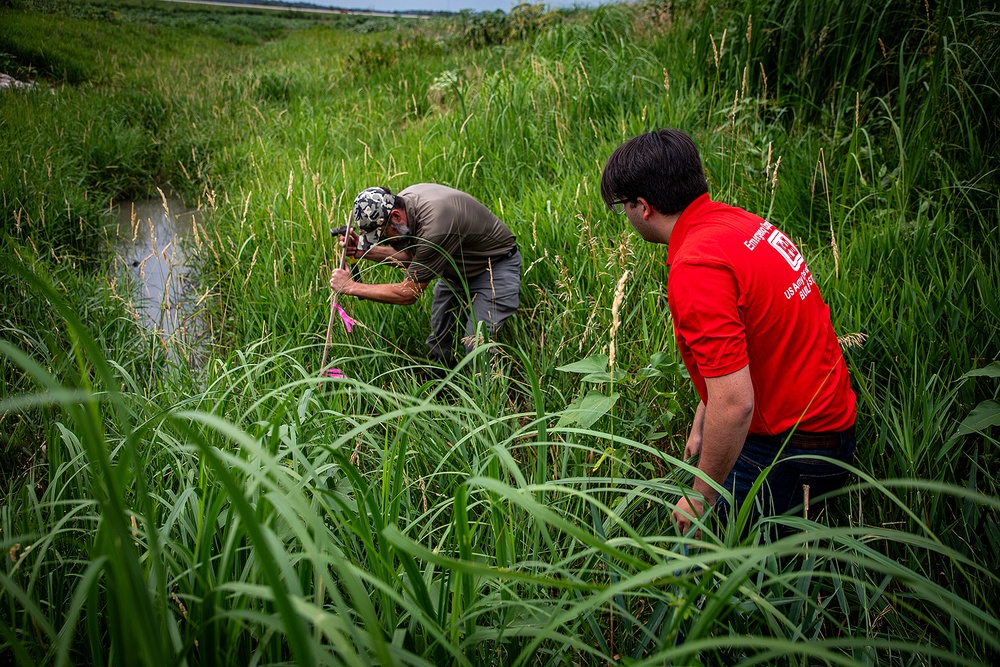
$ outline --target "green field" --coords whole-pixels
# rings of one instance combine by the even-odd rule
[[[128,0],[0,0],[0,71],[34,86],[0,91],[0,522],[5,566],[0,571],[0,664],[243,665],[257,664],[570,665],[994,665],[1000,655],[1000,430],[1000,16],[991,2],[680,0],[557,12],[526,4],[507,12],[416,19],[327,16]],[[765,215],[797,241],[831,310],[859,399],[857,468],[830,515],[705,526],[701,540],[676,533],[669,515],[695,473],[681,456],[697,397],[681,372],[666,305],[666,251],[644,243],[599,197],[600,168],[619,142],[667,125],[690,132],[703,154],[713,197]],[[473,372],[483,346],[445,379],[428,381],[424,346],[430,298],[406,308],[343,299],[359,328],[334,328],[328,355],[347,379],[320,376],[330,308],[329,275],[340,256],[328,229],[343,224],[359,189],[434,181],[468,191],[493,209],[515,231],[525,260],[520,309],[494,345],[500,361],[489,373]],[[194,228],[195,300],[206,336],[180,339],[173,351],[136,318],[129,285],[117,279],[106,241],[115,203],[150,197],[167,186],[201,211]],[[365,282],[396,280],[392,268],[361,265]],[[803,529],[772,542],[775,522]]]

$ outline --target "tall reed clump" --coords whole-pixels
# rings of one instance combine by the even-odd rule
[[[785,118],[810,121],[827,117],[835,123],[833,141],[850,143],[856,127],[863,124],[867,138],[875,142],[874,150],[895,156],[877,178],[891,181],[899,209],[915,209],[928,192],[940,192],[941,183],[961,187],[954,207],[960,210],[990,208],[990,185],[996,185],[998,132],[988,112],[1000,99],[997,75],[1000,50],[995,36],[998,20],[992,3],[972,2],[915,3],[898,1],[876,4],[863,0],[835,3],[783,3],[757,0],[736,4],[722,39],[728,35],[729,51],[723,54],[720,36],[698,41],[696,50],[704,63],[714,59],[721,79],[759,89],[764,86],[775,103],[772,108],[795,109]]]
[[[0,655],[28,665],[39,662],[278,663],[735,664],[989,664],[998,651],[996,435],[989,419],[958,424],[1000,391],[988,374],[966,375],[996,360],[1000,285],[991,127],[977,110],[992,99],[990,13],[904,21],[902,5],[855,7],[853,13],[778,3],[688,7],[662,3],[579,12],[482,51],[420,29],[348,35],[323,25],[258,44],[205,39],[197,56],[174,55],[164,70],[123,43],[114,84],[2,99],[21,173],[2,163],[3,193],[27,213],[4,213],[5,230],[32,224],[5,257],[4,299],[23,308],[0,334],[5,377],[0,417],[33,445],[31,462],[5,481]],[[628,136],[666,124],[688,129],[702,148],[714,196],[769,216],[800,244],[844,339],[860,401],[857,482],[840,495],[834,517],[792,517],[720,526],[707,516],[700,537],[676,534],[669,515],[697,472],[679,458],[693,396],[678,367],[666,306],[663,250],[642,244],[601,203],[595,188],[603,159]],[[468,189],[509,222],[525,256],[522,308],[492,348],[481,348],[444,380],[425,381],[422,344],[428,304],[406,309],[345,302],[360,326],[333,339],[331,362],[346,378],[316,377],[328,310],[327,274],[339,255],[328,229],[343,223],[355,192],[374,183],[399,188],[420,180]],[[72,172],[82,131],[62,129],[67,114],[93,137],[145,132],[159,140],[154,157],[134,170],[140,185],[154,164],[204,210],[199,294],[215,344],[203,369],[172,366],[138,344],[126,314],[82,272],[68,280],[75,253],[46,240],[79,223],[58,204],[58,175]],[[105,167],[85,189],[64,190],[75,217],[74,191],[105,204],[117,175]],[[854,17],[901,37],[883,50]],[[981,163],[948,170],[936,155],[982,155]],[[87,109],[119,109],[126,101],[149,110],[100,118]],[[366,282],[399,277],[386,267],[362,267]],[[163,25],[163,47],[191,39]],[[472,370],[495,349],[498,361],[490,374]],[[800,530],[775,540],[774,524]]]
[[[86,328],[46,282],[17,271],[62,316],[78,357],[76,372],[53,375],[8,340],[0,350],[35,380],[38,390],[3,402],[5,413],[38,406],[52,408],[58,433],[50,442],[46,488],[25,485],[15,499],[32,511],[6,514],[3,547],[10,556],[0,606],[6,653],[26,665],[47,658],[61,664],[100,662],[110,653],[125,662],[302,662],[603,663],[630,656],[645,665],[696,660],[709,663],[792,661],[855,663],[923,660],[969,664],[997,649],[997,619],[936,581],[936,576],[884,557],[874,545],[891,543],[918,555],[943,550],[964,575],[985,588],[997,586],[995,571],[944,546],[932,531],[858,525],[833,528],[795,517],[778,520],[805,531],[775,542],[740,542],[739,527],[705,527],[701,541],[673,533],[670,516],[691,468],[645,444],[592,430],[557,426],[559,414],[546,411],[537,376],[525,366],[526,386],[502,376],[476,378],[461,371],[418,392],[405,365],[391,379],[400,392],[357,379],[320,380],[294,361],[295,351],[274,355],[253,350],[211,364],[202,393],[168,406],[128,389],[135,382],[104,360]],[[602,451],[588,440],[662,459],[673,471],[653,480],[617,455],[604,475],[587,462]],[[996,511],[998,501],[945,483],[922,488],[963,498],[983,511]],[[536,405],[530,413],[509,412],[488,397],[515,394]],[[893,487],[868,478],[865,493],[893,501]]]
[[[211,77],[198,77],[191,69],[199,62],[184,53],[199,52],[190,45],[197,43],[218,67],[234,55],[221,48],[225,43],[198,34],[163,33],[123,23],[17,10],[26,3],[0,9],[0,54],[17,66],[14,73],[34,82],[32,88],[0,90],[0,245],[6,256],[22,261],[50,278],[78,314],[94,326],[96,339],[104,352],[148,387],[169,357],[135,321],[122,297],[129,297],[109,267],[106,229],[114,220],[114,206],[123,199],[148,196],[167,181],[193,200],[205,188],[213,139],[198,129],[204,104],[211,108]],[[72,363],[67,354],[70,342],[53,323],[54,314],[44,303],[25,297],[24,285],[4,265],[0,293],[1,325],[7,337],[21,341],[54,372]],[[7,418],[3,428],[4,480],[18,478],[41,458],[41,447],[49,436],[48,414],[44,411]],[[5,362],[2,366],[2,391],[5,398],[25,391],[25,374]],[[175,86],[181,80],[192,84],[184,91]],[[67,4],[63,9],[71,13],[82,5]]]

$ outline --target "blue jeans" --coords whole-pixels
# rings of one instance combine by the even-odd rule
[[[739,457],[723,487],[732,493],[737,512],[746,501],[751,488],[764,469],[778,458],[778,463],[772,468],[755,497],[750,499],[755,507],[750,516],[774,516],[787,514],[794,510],[801,515],[805,497],[805,486],[809,487],[809,518],[815,518],[823,508],[823,502],[814,499],[845,486],[849,472],[835,463],[812,458],[786,460],[790,457],[804,455],[810,457],[821,456],[850,464],[853,460],[857,441],[852,429],[839,435],[838,444],[828,449],[795,448],[791,443],[782,447],[785,437],[760,438],[749,434]],[[719,516],[724,517],[732,510],[721,496],[715,508]]]

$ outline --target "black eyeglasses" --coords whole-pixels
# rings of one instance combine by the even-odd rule
[[[631,200],[624,199],[620,199],[615,201],[611,203],[610,207],[613,212],[617,214],[624,214],[625,210],[625,206],[627,203],[631,203]]]

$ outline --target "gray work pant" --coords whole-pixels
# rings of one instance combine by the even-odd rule
[[[457,316],[460,311],[469,313],[462,342],[468,354],[480,342],[476,340],[477,324],[482,323],[480,331],[483,336],[492,338],[507,318],[514,314],[519,305],[519,294],[521,275],[522,257],[516,249],[512,256],[495,261],[489,270],[468,280],[466,285],[451,283],[443,278],[438,280],[434,288],[431,310],[431,333],[426,342],[431,360],[447,366],[453,366],[455,345],[454,336]]]

